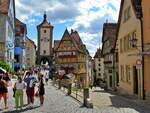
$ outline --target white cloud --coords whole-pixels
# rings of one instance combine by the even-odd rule
[[[121,0],[75,0],[77,1],[71,0],[39,0],[35,2],[35,0],[16,0],[16,12],[17,16],[21,21],[26,22],[31,24],[35,24],[38,20],[37,21],[37,17],[41,17],[42,14],[43,16],[44,11],[47,11],[48,16],[52,23],[67,23],[68,28],[70,29],[72,28],[78,31],[80,34],[84,43],[85,43],[91,54],[93,56],[95,52],[99,46],[99,41],[101,40],[101,36],[103,27],[103,23],[108,19],[108,22],[116,22],[118,19],[118,15],[120,3]]]
[[[101,40],[101,36],[103,28],[103,24],[108,18],[108,22],[117,22],[118,18],[119,8],[120,4],[120,0],[95,0],[93,1],[89,0],[85,0],[79,4],[80,12],[81,10],[82,15],[78,16],[75,18],[75,22],[70,26],[69,25],[69,29],[71,28],[75,29],[80,32],[81,32],[80,34],[82,38],[87,46],[92,56],[93,56],[95,51],[96,51],[98,47],[102,45],[100,42]],[[92,42],[93,40],[93,44]]]

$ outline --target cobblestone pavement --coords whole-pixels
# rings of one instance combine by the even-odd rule
[[[150,113],[150,111],[146,111],[148,110],[139,106],[130,106],[130,103],[124,102],[124,100],[122,100],[122,98],[116,100],[115,96],[111,96],[112,100],[107,99],[108,97],[107,95],[105,98],[105,93],[101,92],[102,93],[97,95],[100,95],[101,99],[99,97],[97,100],[101,106],[102,107],[94,107],[94,109],[82,108],[80,103],[75,100],[71,97],[69,96],[65,96],[65,93],[61,92],[63,91],[58,90],[50,84],[47,86],[45,86],[46,88],[45,102],[43,106],[39,106],[39,99],[37,98],[35,98],[35,103],[33,107],[31,108],[25,107],[21,110],[15,110],[14,106],[14,100],[12,96],[12,90],[10,87],[9,92],[10,90],[9,100],[9,109],[3,111],[1,110],[0,112],[5,113],[21,113],[19,112],[26,113]],[[92,92],[93,96],[98,94]],[[110,103],[111,100],[113,104],[107,104],[107,102]],[[0,108],[2,105],[3,104],[0,104]],[[115,102],[116,104],[116,105],[114,104]],[[96,99],[96,96],[95,97]],[[26,101],[25,102],[26,104]],[[121,106],[118,106],[119,105]]]
[[[99,108],[99,109],[105,113],[105,112],[107,113],[111,113],[111,111],[116,111],[118,113],[150,113],[150,107],[149,105],[145,105],[144,101],[131,98],[127,98],[120,95],[113,94],[112,92],[107,92],[103,90],[100,88],[93,88],[92,91],[90,91],[91,100],[94,105],[95,106]]]

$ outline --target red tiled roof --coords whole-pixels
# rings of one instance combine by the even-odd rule
[[[23,28],[23,32],[26,32],[27,35],[27,29],[26,24],[25,24],[19,20],[20,19],[15,18],[15,29],[18,25],[21,26]]]
[[[111,49],[107,52],[111,53],[113,49],[115,49],[116,42],[117,40],[116,41],[117,37],[116,38],[117,30],[117,25],[119,24],[113,23],[104,23],[103,27],[102,42],[103,43],[102,46],[102,55],[104,55],[103,52],[104,54],[104,49],[106,49],[108,48],[103,45],[105,45],[107,40],[109,40],[110,45]]]
[[[53,29],[53,27],[47,20],[47,15],[45,13],[43,17],[43,22],[37,26],[37,28],[42,27],[44,24],[44,27],[52,27]]]
[[[69,33],[67,29],[66,29],[62,38],[57,48],[56,47],[56,51],[58,49],[61,42],[64,36],[67,35],[71,38],[72,42],[77,50],[80,52],[85,53],[86,51],[87,50],[85,45],[83,44],[77,31],[73,32],[70,34]]]
[[[77,49],[82,52],[85,52],[86,51],[86,47],[83,43],[77,31],[75,31],[71,30],[71,37],[76,45]]]
[[[98,48],[94,56],[94,58],[100,58],[101,56],[101,50],[102,49]]]
[[[19,20],[20,19],[15,18],[15,24],[24,25],[26,25],[24,23]]]
[[[27,37],[26,36],[27,41],[28,39],[34,46],[36,50],[36,46],[33,40],[32,40]]]
[[[8,13],[9,6],[10,0],[1,0],[0,9],[0,13]]]
[[[60,41],[61,40],[54,40],[54,51],[58,48]]]

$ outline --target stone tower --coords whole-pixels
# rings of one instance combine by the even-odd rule
[[[38,43],[37,58],[37,64],[46,64],[46,62],[48,62],[50,66],[52,62],[52,50],[53,34],[53,26],[47,21],[47,17],[46,12],[43,17],[43,22],[37,26],[38,39]]]

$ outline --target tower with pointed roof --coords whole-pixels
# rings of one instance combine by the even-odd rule
[[[43,18],[43,22],[37,26],[38,39],[38,43],[37,58],[37,64],[46,64],[47,61],[49,64],[50,65],[52,61],[52,50],[53,34],[53,26],[47,21],[47,17],[46,13],[44,13]]]

